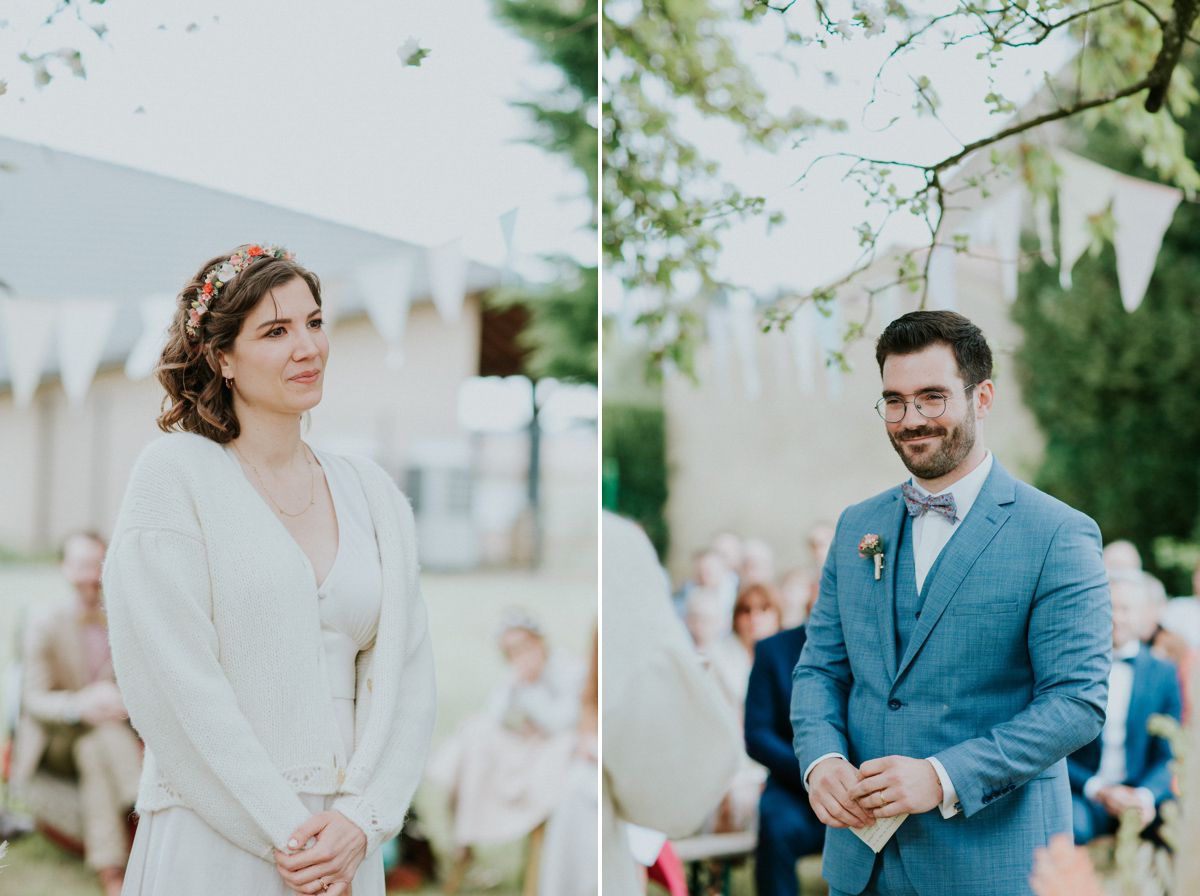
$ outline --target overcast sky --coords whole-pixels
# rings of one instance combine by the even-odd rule
[[[585,261],[595,257],[596,234],[585,226],[590,212],[584,178],[556,157],[520,142],[532,132],[527,115],[508,104],[560,83],[557,71],[536,62],[531,46],[492,19],[488,0],[320,0],[117,0],[83,5],[81,21],[70,9],[49,26],[38,25],[57,4],[54,0],[8,0],[0,10],[0,77],[9,83],[0,100],[0,134],[204,184],[430,246],[462,235],[469,256],[498,265],[504,257],[497,217],[519,205],[515,239],[519,271],[536,276],[540,269],[531,256],[566,251]],[[87,79],[76,78],[56,59],[49,64],[53,82],[38,90],[19,54],[38,55],[65,46],[82,50]],[[397,50],[413,36],[431,51],[419,68],[404,66]],[[100,39],[90,25],[108,28]]]

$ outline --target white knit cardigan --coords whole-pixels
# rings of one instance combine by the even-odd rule
[[[348,464],[357,473],[369,504],[382,566],[383,598],[376,643],[357,658],[354,756],[348,764],[338,731],[321,640],[316,581],[305,554],[244,476],[238,463],[219,444],[198,435],[176,433],[157,439],[143,451],[134,468],[116,524],[103,575],[114,667],[132,722],[148,747],[136,807],[141,813],[183,805],[240,848],[267,860],[310,815],[297,793],[337,795],[332,805],[365,831],[369,853],[399,831],[424,767],[435,713],[435,682],[425,607],[419,589],[413,516],[406,500],[383,469],[364,459],[316,453],[321,465]]]

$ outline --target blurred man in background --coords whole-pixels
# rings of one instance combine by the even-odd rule
[[[126,820],[136,799],[141,767],[141,745],[131,726],[113,672],[99,578],[107,545],[93,533],[68,536],[62,547],[62,573],[75,590],[72,597],[32,613],[25,630],[22,647],[21,713],[13,748],[12,787],[39,819],[54,825],[56,818],[46,818],[40,795],[49,792],[39,787],[36,778],[47,776],[77,783],[82,837],[86,861],[99,875],[107,896],[120,894],[129,847]]]

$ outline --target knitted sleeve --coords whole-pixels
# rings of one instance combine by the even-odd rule
[[[218,662],[218,642],[210,617],[211,595],[206,551],[203,542],[182,523],[178,530],[119,527],[105,565],[104,580],[113,662],[131,720],[153,756],[162,779],[179,800],[236,846],[271,861],[273,847],[283,848],[292,831],[311,815],[288,783],[277,771],[237,704],[233,690]]]
[[[419,588],[414,521],[408,502],[387,477],[363,483],[365,488],[387,489],[393,510],[385,520],[375,519],[385,570],[385,591],[388,583],[388,556],[406,558],[396,565],[402,570],[402,581],[394,583],[398,590],[386,598],[401,603],[391,609],[404,622],[398,632],[381,620],[380,634],[370,656],[360,656],[360,668],[375,668],[370,713],[386,725],[386,730],[372,732],[383,737],[378,751],[364,743],[356,748],[347,785],[365,778],[365,784],[339,796],[332,806],[365,831],[369,854],[399,832],[423,772],[432,733],[436,700],[433,656],[428,631],[426,608]],[[398,643],[385,642],[389,632],[398,633]],[[367,741],[374,741],[371,731],[373,719],[368,721]],[[384,663],[385,653],[394,658]]]

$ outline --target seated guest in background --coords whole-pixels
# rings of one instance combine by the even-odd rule
[[[728,637],[728,614],[723,611],[722,604],[714,588],[694,588],[689,594],[684,610],[684,623],[698,654],[706,658],[712,649],[723,637]]]
[[[733,631],[718,641],[709,652],[709,669],[726,701],[734,713],[740,727],[743,723],[747,691],[756,643],[777,633],[781,630],[782,610],[777,596],[769,586],[756,584],[744,588],[739,594],[735,603],[732,620]],[[767,771],[747,756],[743,756],[736,776],[718,812],[707,827],[716,832],[745,830],[752,828]]]
[[[709,548],[696,553],[693,558],[693,569],[691,577],[683,582],[673,599],[680,618],[685,618],[688,599],[695,590],[702,589],[711,591],[718,599],[723,620],[721,629],[727,631],[728,621],[737,592],[736,582],[738,577],[728,566],[721,554],[713,549]]]
[[[35,817],[39,816],[38,791],[32,784],[38,773],[78,780],[86,864],[97,872],[107,896],[120,894],[129,848],[126,820],[135,802],[141,770],[141,744],[131,727],[113,672],[101,588],[101,570],[107,545],[91,533],[70,535],[63,544],[61,571],[75,591],[73,597],[31,614],[23,638],[21,712],[13,749],[12,784],[14,793],[27,802]]]
[[[1127,570],[1141,571],[1143,567],[1140,553],[1137,548],[1132,542],[1125,540],[1119,540],[1108,543],[1103,549],[1102,560],[1106,569],[1110,571]]]
[[[453,835],[457,851],[456,864],[446,884],[447,893],[457,891],[475,846],[518,839],[541,828],[558,801],[577,743],[576,726],[586,674],[584,664],[568,654],[548,650],[537,620],[521,609],[506,610],[500,624],[500,645],[510,673],[494,688],[481,713],[467,720],[439,751],[428,767],[428,777],[449,789],[453,813]]]
[[[815,594],[813,587],[813,577],[809,571],[803,567],[796,567],[787,572],[782,579],[779,591],[783,612],[783,628],[793,628],[802,624],[807,620]]]
[[[1067,757],[1073,804],[1075,842],[1083,845],[1097,836],[1115,831],[1125,809],[1136,808],[1143,831],[1157,819],[1162,802],[1170,797],[1169,742],[1149,734],[1146,727],[1150,715],[1160,713],[1181,719],[1181,695],[1174,667],[1156,657],[1137,639],[1137,625],[1146,594],[1145,582],[1139,570],[1110,571],[1109,577],[1113,612],[1113,656],[1106,717],[1099,737]]]
[[[744,542],[742,563],[739,569],[739,589],[754,584],[773,585],[775,576],[774,553],[769,545],[760,538],[747,538]]]
[[[792,681],[791,676],[806,638],[803,626],[788,629],[757,643],[745,701],[745,747],[749,757],[767,768],[769,775],[760,800],[758,838],[755,855],[755,883],[758,896],[796,896],[799,892],[796,863],[804,855],[820,853],[823,846],[825,829],[811,808],[792,745],[793,732],[790,717]]]
[[[1193,571],[1192,580],[1193,595],[1178,597],[1168,601],[1160,613],[1159,622],[1163,630],[1181,638],[1189,650],[1200,648],[1200,559]],[[1173,655],[1182,651],[1182,645],[1175,648],[1167,647]]]
[[[1142,575],[1146,590],[1146,598],[1139,620],[1137,635],[1140,640],[1148,644],[1153,644],[1154,639],[1159,630],[1159,618],[1168,600],[1167,590],[1161,580],[1149,573],[1143,571]]]

